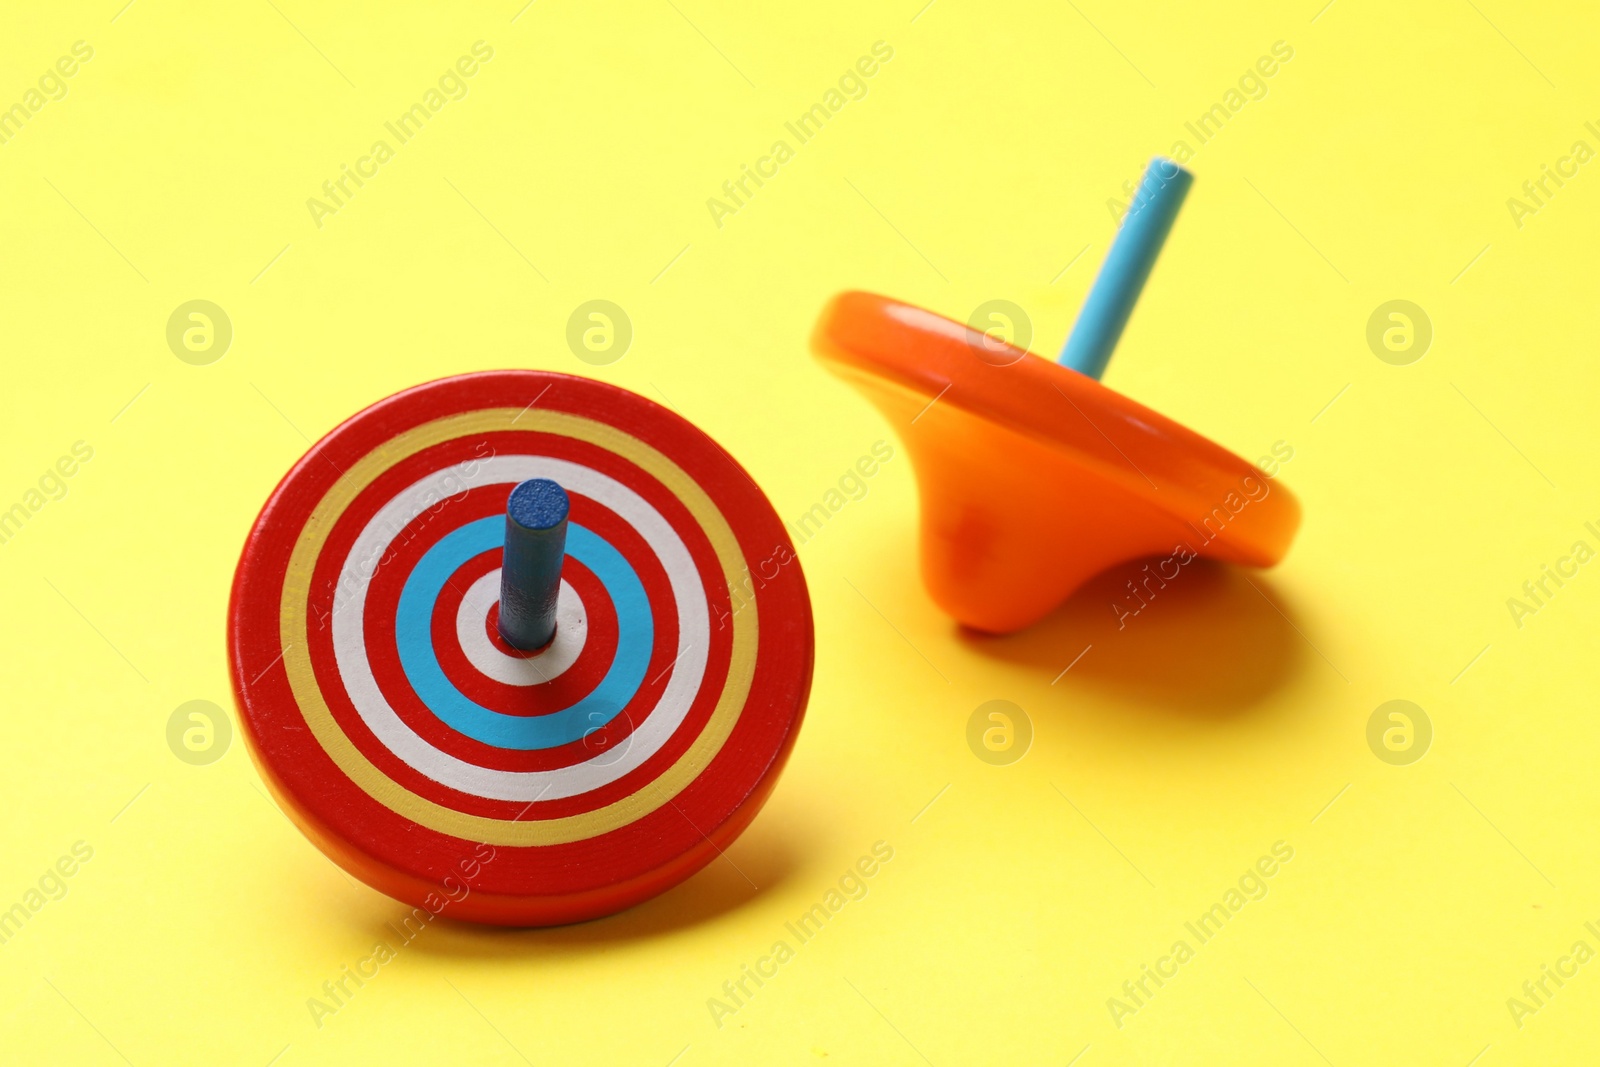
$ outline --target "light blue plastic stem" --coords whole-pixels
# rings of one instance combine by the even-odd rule
[[[1097,379],[1101,378],[1192,183],[1194,175],[1170,160],[1159,157],[1152,160],[1059,358],[1060,364]]]

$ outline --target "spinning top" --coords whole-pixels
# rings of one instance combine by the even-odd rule
[[[748,825],[772,790],[800,726],[813,668],[813,630],[805,582],[784,526],[743,468],[692,424],[650,401],[611,385],[549,372],[507,370],[432,381],[379,402],[337,427],[293,467],[266,503],[244,547],[231,594],[228,641],[232,679],[251,753],[279,804],[322,851],[352,874],[397,899],[466,920],[519,925],[552,925],[610,914],[668,889],[708,863]]]
[[[958,621],[988,632],[1008,633],[1040,620],[1090,577],[1122,561],[1177,552],[1260,568],[1282,559],[1299,524],[1300,507],[1288,490],[1273,484],[1251,463],[1098,382],[1193,178],[1173,162],[1153,161],[1057,365],[929,311],[863,292],[841,293],[825,308],[813,332],[812,348],[825,365],[860,389],[899,429],[914,461],[921,495],[922,572],[933,599]]]

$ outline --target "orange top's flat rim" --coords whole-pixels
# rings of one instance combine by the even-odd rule
[[[1216,494],[1239,485],[1245,477],[1267,478],[1254,464],[1182,425],[1080,373],[997,340],[939,314],[873,293],[853,291],[836,295],[819,318],[811,341],[817,356],[843,376],[865,378],[875,385],[891,383],[939,404],[949,404],[1052,448],[1077,454],[1104,477],[1179,518],[1190,519],[1221,503]],[[1275,485],[1263,506],[1299,510],[1289,491]],[[1082,418],[1071,418],[1073,407]]]

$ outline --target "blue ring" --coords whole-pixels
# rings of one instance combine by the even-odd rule
[[[649,599],[635,571],[609,542],[581,525],[569,524],[566,551],[598,576],[615,609],[618,625],[617,648],[611,665],[597,688],[566,709],[539,716],[513,716],[486,709],[462,694],[446,676],[432,646],[432,614],[446,582],[468,559],[503,545],[505,518],[498,515],[468,523],[440,539],[418,562],[403,587],[396,612],[395,635],[403,671],[420,699],[442,722],[459,733],[495,748],[524,751],[549,749],[572,743],[610,722],[634,697],[644,680],[654,645],[653,621]]]

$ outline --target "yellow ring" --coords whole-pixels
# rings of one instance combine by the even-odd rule
[[[746,565],[736,537],[717,506],[693,479],[667,456],[636,438],[604,423],[565,413],[504,408],[468,412],[431,421],[391,438],[366,454],[333,485],[308,518],[295,545],[285,574],[280,617],[280,636],[289,682],[304,720],[326,752],[350,779],[378,803],[429,829],[466,840],[509,846],[553,845],[588,839],[633,823],[664,805],[690,784],[715,757],[736,725],[749,693],[756,660],[758,624],[756,610],[734,612],[731,659],[724,688],[706,726],[676,763],[637,792],[593,811],[551,820],[522,822],[471,815],[437,804],[410,791],[375,766],[341,730],[325,701],[310,664],[307,611],[313,570],[332,528],[357,495],[384,471],[422,450],[461,437],[510,429],[514,417],[528,429],[584,440],[631,461],[665,485],[689,510],[709,538],[731,590]]]

